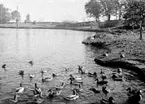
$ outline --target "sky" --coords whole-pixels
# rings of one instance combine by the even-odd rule
[[[16,9],[18,5],[18,9],[21,14],[22,20],[23,22],[25,19],[27,14],[30,14],[30,18],[33,22],[34,20],[39,21],[67,21],[65,20],[72,21],[83,21],[88,20],[87,15],[86,16],[84,5],[90,0],[0,0],[0,3],[4,4],[4,6],[10,9],[12,10],[10,11],[16,10]]]

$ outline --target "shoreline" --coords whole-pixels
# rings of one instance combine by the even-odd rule
[[[49,25],[39,24],[35,25],[31,24],[20,24],[20,26],[18,27],[16,27],[16,24],[0,24],[0,28],[4,28],[17,29],[54,29],[69,30],[79,31],[94,32],[107,32],[107,30],[106,29],[94,28],[89,27],[91,26],[85,27],[86,26],[74,27],[60,27],[56,25]]]
[[[95,63],[101,66],[109,67],[114,68],[122,68],[130,70],[135,72],[141,81],[145,82],[145,77],[144,79],[145,73],[145,59],[144,61],[145,55],[145,41],[136,39],[132,36],[130,37],[132,38],[126,38],[130,36],[125,37],[125,35],[124,33],[119,35],[116,39],[114,36],[114,34],[112,34],[104,33],[104,36],[102,36],[102,33],[99,33],[92,37],[89,37],[81,43],[88,45],[95,46],[93,47],[98,47],[104,49],[106,49],[104,53],[107,52],[108,52],[108,56],[107,57],[103,56],[103,53],[98,53],[94,59]],[[123,54],[126,56],[123,58],[121,58],[120,55]],[[131,35],[133,34],[128,34]],[[100,37],[101,36],[103,37]]]

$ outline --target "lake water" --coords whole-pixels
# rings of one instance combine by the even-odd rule
[[[111,69],[101,67],[94,62],[95,54],[100,51],[95,48],[88,46],[83,45],[81,42],[89,36],[95,35],[95,33],[66,30],[60,30],[38,29],[0,29],[0,66],[6,63],[6,71],[0,68],[0,97],[1,103],[4,102],[4,104],[11,104],[9,101],[10,98],[13,98],[16,88],[19,87],[19,84],[22,83],[26,90],[26,92],[20,95],[20,100],[19,104],[24,104],[27,102],[32,100],[31,92],[29,92],[30,89],[34,89],[34,83],[38,83],[38,86],[42,88],[43,93],[44,97],[48,89],[60,84],[62,82],[68,82],[69,74],[73,74],[75,76],[80,76],[77,71],[78,65],[82,65],[85,72],[90,72],[88,71],[95,72],[93,71],[99,72],[101,68],[106,69],[106,72]],[[85,74],[83,78],[84,85],[83,86],[84,91],[80,94],[80,98],[74,101],[65,101],[60,97],[56,98],[52,100],[48,99],[42,103],[46,104],[50,103],[53,104],[88,104],[92,102],[102,98],[103,94],[96,95],[88,90],[90,87],[95,86],[95,84],[92,78],[88,78]],[[47,77],[51,77],[53,72],[59,75],[50,82],[42,83],[40,69],[47,70],[47,73],[43,74]],[[67,85],[63,90],[61,96],[68,96],[73,91],[71,91],[74,86]],[[115,86],[116,90],[121,94],[122,87],[118,88],[118,86],[128,85],[129,82],[123,83],[116,83],[109,86]],[[18,74],[20,70],[24,70],[24,79]],[[29,74],[33,74],[36,76],[30,81]],[[32,67],[28,62],[32,60],[34,64]],[[69,68],[69,72],[65,72],[65,68]],[[135,81],[136,85],[143,82]]]

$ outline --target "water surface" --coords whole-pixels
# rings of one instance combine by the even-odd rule
[[[45,96],[46,91],[52,87],[61,83],[62,82],[68,82],[69,74],[73,74],[75,76],[81,76],[77,72],[78,65],[82,65],[85,72],[95,72],[93,71],[99,72],[103,68],[109,75],[111,69],[102,67],[98,65],[93,61],[96,53],[101,52],[96,48],[92,47],[83,45],[82,41],[88,37],[93,35],[96,33],[66,30],[62,30],[34,29],[0,29],[0,66],[6,64],[6,71],[0,68],[0,100],[5,101],[5,100],[13,97],[15,90],[15,88],[19,87],[19,83],[23,83],[23,85],[26,89],[26,93],[22,94],[20,98],[23,101],[19,103],[25,104],[28,101],[32,100],[29,95],[31,95],[30,89],[34,89],[34,83],[38,83],[38,86],[41,87],[44,95]],[[88,78],[87,75],[83,75],[83,83],[84,81],[83,87],[84,91],[80,94],[80,98],[74,101],[66,102],[60,97],[53,100],[47,99],[45,103],[51,102],[53,104],[67,103],[74,104],[84,104],[94,102],[99,99],[103,98],[103,94],[96,95],[88,90],[91,87],[96,87],[94,80],[92,78]],[[125,89],[121,86],[126,86],[130,84],[130,82],[120,83],[122,82],[115,82],[115,83],[111,80],[110,88],[115,88],[114,92],[119,92],[116,97],[123,95],[126,97],[124,93],[120,92]],[[60,75],[51,81],[46,83],[41,83],[41,76],[40,71],[41,69],[46,70],[45,77],[51,77],[52,73],[56,73]],[[66,96],[70,94],[73,87],[68,84],[63,90],[61,96]],[[141,83],[141,88],[144,87],[141,82],[136,79],[138,81],[133,81],[134,87]],[[23,80],[18,72],[23,69],[25,74]],[[28,74],[34,74],[35,78],[30,82]],[[32,60],[35,63],[32,67],[28,62]],[[66,73],[64,68],[69,68],[69,71]],[[129,74],[130,72],[125,71]]]

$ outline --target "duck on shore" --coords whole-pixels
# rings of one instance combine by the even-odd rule
[[[120,58],[125,58],[125,54],[121,53],[120,54]]]
[[[108,57],[109,56],[109,52],[105,52],[103,55],[104,57]]]
[[[103,70],[102,68],[100,74],[105,74],[105,72]]]
[[[16,91],[14,92],[19,93],[23,93],[24,91],[24,86],[23,88],[22,83],[20,83],[20,87],[16,88]]]

